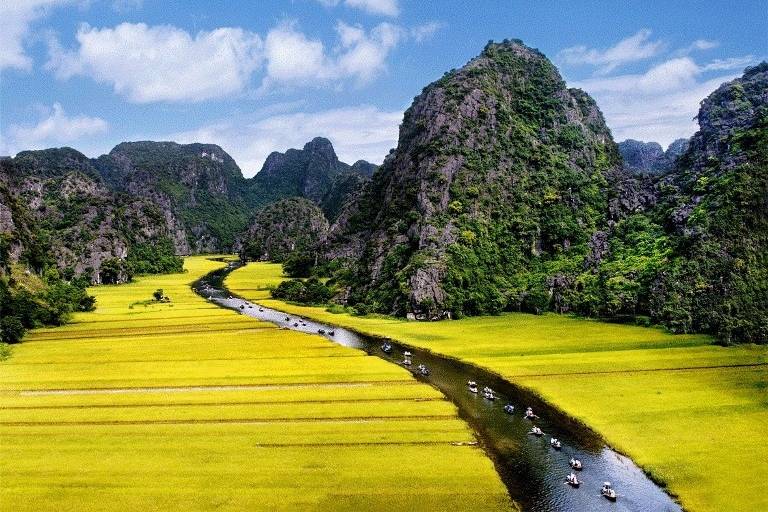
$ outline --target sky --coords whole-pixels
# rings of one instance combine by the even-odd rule
[[[557,66],[569,86],[584,89],[596,99],[617,142],[629,138],[667,144],[695,133],[698,103],[722,83],[740,75],[745,68],[768,58],[768,0],[644,1],[439,0],[260,0],[242,1],[190,0],[182,2],[155,0],[11,0],[0,2],[0,153],[13,155],[22,150],[71,146],[94,158],[123,141],[147,140],[216,143],[233,156],[247,177],[257,173],[269,153],[299,146],[316,136],[329,137],[342,161],[367,160],[378,164],[395,144],[403,112],[426,85],[477,56],[488,41],[516,37],[547,55]]]

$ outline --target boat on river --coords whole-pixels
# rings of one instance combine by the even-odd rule
[[[471,393],[478,393],[478,386],[476,382],[474,381],[468,381],[467,386],[468,384],[468,388]]]
[[[581,481],[579,481],[576,474],[572,472],[566,477],[566,483],[572,487],[577,488],[581,485]]]
[[[510,414],[510,415],[514,413],[514,406],[511,404],[506,404],[503,409],[505,413]]]
[[[540,427],[534,426],[529,433],[538,437],[539,437],[543,436],[544,432],[539,428]]]
[[[484,398],[491,401],[496,400],[496,397],[494,392],[491,388],[487,387],[486,386],[483,390],[483,394]]]
[[[557,439],[553,437],[550,442],[551,447],[556,450],[561,450],[562,446],[561,442]]]
[[[601,489],[601,495],[610,501],[617,501],[617,495],[616,491],[612,487],[611,482],[604,482],[603,486]]]
[[[571,458],[569,462],[569,464],[573,470],[582,470],[582,464],[580,460],[573,458]]]
[[[390,354],[392,351],[392,345],[388,343],[385,342],[385,343],[381,345],[381,349],[383,353]]]

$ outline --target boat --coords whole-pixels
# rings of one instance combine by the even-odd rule
[[[404,359],[403,358],[402,364],[406,366],[410,366],[412,365],[412,361],[411,359],[412,355],[410,351],[405,351],[403,355]]]
[[[261,312],[265,311],[264,310],[264,309],[260,307],[259,310]]]
[[[553,437],[550,442],[551,447],[555,449],[556,450],[560,450],[562,447],[561,442],[557,439]]]
[[[538,419],[538,416],[534,414],[532,408],[530,407],[528,407],[525,412],[525,418],[531,420]]]
[[[573,458],[571,458],[569,462],[569,464],[573,470],[582,470],[582,464],[580,460]]]
[[[467,383],[469,391],[473,393],[478,393],[478,390],[477,383],[473,381],[468,381],[468,383]]]
[[[539,437],[543,436],[544,432],[538,427],[534,426],[529,433],[538,437]]]
[[[391,344],[385,342],[385,343],[381,345],[381,349],[384,353],[388,354],[392,352],[392,348]]]
[[[610,482],[604,482],[603,486],[601,489],[601,495],[610,501],[617,501],[617,494],[612,487]]]
[[[423,376],[428,376],[430,373],[429,369],[423,364],[419,364],[417,368],[419,374]]]
[[[325,334],[326,332],[325,330],[321,328],[320,330],[319,328],[317,332],[320,334]]]
[[[503,409],[505,413],[509,414],[513,414],[514,412],[514,406],[511,404],[506,404]]]
[[[288,322],[290,321],[290,317],[286,316],[288,317],[285,317],[285,321]]]
[[[566,478],[566,483],[571,486],[575,488],[578,488],[581,484],[581,483],[578,479],[575,473],[571,472]]]
[[[483,390],[483,397],[489,400],[495,400],[496,398],[494,392],[491,388],[487,387],[486,386]]]
[[[334,330],[330,330],[329,332],[328,330],[328,335],[330,336],[334,336],[335,332]]]
[[[245,308],[245,306],[241,304],[240,306],[239,306],[241,310],[244,310]]]
[[[293,325],[294,327],[298,327],[299,325],[296,321]]]

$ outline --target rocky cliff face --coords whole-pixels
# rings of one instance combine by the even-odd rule
[[[340,217],[347,229],[334,228],[328,250],[336,252],[341,238],[362,249],[359,268],[351,299],[369,304],[377,311],[400,313],[413,311],[433,314],[447,309],[467,313],[493,312],[525,300],[528,287],[520,268],[541,267],[586,253],[591,234],[605,222],[607,211],[605,172],[620,165],[618,153],[602,116],[592,99],[581,91],[566,88],[556,69],[542,54],[516,41],[488,45],[480,56],[425,88],[405,114],[396,151],[389,155],[357,203]]]
[[[617,144],[618,148],[623,160],[625,168],[633,173],[643,173],[662,174],[668,172],[674,168],[677,158],[685,152],[688,146],[688,139],[677,139],[670,144],[665,152],[657,142],[645,142],[629,139]]]
[[[700,130],[691,138],[688,150],[679,158],[675,171],[659,182],[659,207],[655,213],[668,232],[674,257],[672,264],[663,269],[655,283],[652,313],[676,330],[716,332],[723,340],[766,342],[768,333],[768,62],[746,70],[742,77],[724,84],[703,101],[698,116]]]
[[[151,200],[161,211],[167,223],[176,218],[182,222],[173,226],[173,241],[177,252],[183,254],[231,250],[238,234],[245,228],[252,209],[246,181],[233,159],[218,146],[207,144],[193,144],[183,145],[170,142],[145,142],[120,143],[110,153],[99,158],[95,163],[108,184],[114,189],[134,196]]]
[[[294,197],[281,200],[265,207],[256,214],[243,238],[243,248],[242,255],[250,260],[273,261],[280,262],[293,253],[306,253],[315,250],[319,245],[320,241],[326,237],[329,225],[322,211],[312,202],[306,199]]]
[[[11,241],[9,262],[17,262],[25,253],[32,266],[41,267],[53,263],[61,269],[69,269],[76,275],[86,274],[95,283],[100,282],[100,268],[105,261],[114,258],[123,259],[127,256],[129,245],[137,243],[157,243],[170,237],[177,222],[172,216],[167,222],[153,201],[141,197],[116,195],[107,186],[90,160],[71,148],[21,152],[15,158],[4,160],[0,167],[0,188],[4,189],[0,203],[0,232]]]

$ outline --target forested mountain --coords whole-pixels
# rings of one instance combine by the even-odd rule
[[[0,161],[0,228],[6,249],[8,262],[15,263],[25,254],[24,261],[39,269],[49,264],[76,275],[84,275],[91,282],[124,281],[132,274],[179,268],[178,260],[172,264],[168,257],[196,253],[231,251],[240,246],[240,236],[247,230],[251,217],[267,204],[292,196],[305,197],[320,206],[332,220],[347,200],[369,179],[376,166],[360,160],[351,166],[338,160],[328,139],[316,138],[300,150],[289,150],[286,154],[272,153],[261,173],[250,179],[245,179],[235,161],[219,146],[208,144],[178,144],[171,142],[128,142],[119,144],[106,155],[93,160],[71,148],[25,151]],[[109,263],[106,274],[102,270],[105,261]]]
[[[0,160],[0,277],[6,294],[20,296],[13,273],[25,268],[31,280],[72,283],[124,281],[133,273],[160,272],[179,268],[178,254],[240,250],[244,258],[298,262],[302,270],[328,274],[340,300],[362,312],[413,313],[422,318],[493,313],[508,310],[573,312],[596,317],[662,323],[677,332],[712,332],[725,341],[766,341],[768,330],[768,63],[747,69],[743,77],[723,85],[701,103],[698,132],[689,140],[677,140],[664,152],[658,144],[629,140],[616,145],[597,105],[584,91],[568,88],[551,62],[541,53],[516,40],[488,44],[479,56],[426,87],[405,113],[397,147],[379,168],[362,160],[350,165],[339,161],[329,140],[317,137],[301,148],[270,154],[258,175],[246,180],[232,158],[217,145],[137,142],[119,144],[107,155],[92,160],[70,148],[23,152]]]
[[[639,174],[626,167],[597,106],[585,92],[566,88],[555,67],[540,53],[516,41],[488,45],[480,56],[425,88],[405,114],[398,145],[353,204],[347,206],[331,229],[325,248],[327,261],[346,258],[347,265],[336,277],[350,303],[359,310],[399,314],[413,313],[426,318],[507,310],[576,312],[592,316],[659,321],[677,332],[713,332],[725,341],[765,341],[768,337],[768,174],[767,155],[768,63],[747,70],[743,77],[722,86],[703,102],[698,118],[701,128],[688,144],[678,141],[664,154],[658,149]]]
[[[303,197],[319,205],[330,220],[334,220],[344,203],[361,188],[363,183],[370,179],[377,166],[361,160],[356,162],[351,166],[339,160],[330,141],[321,137],[316,137],[301,149],[290,149],[284,153],[274,152],[269,155],[260,171],[251,180],[250,186],[257,204],[267,204],[286,197]]]

